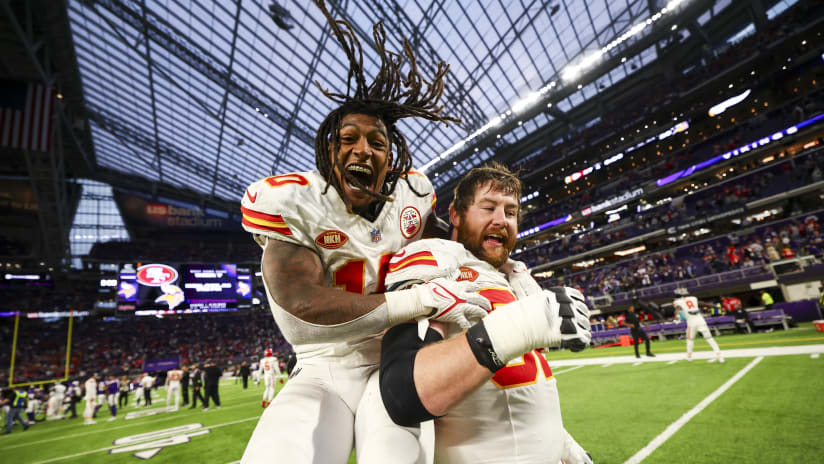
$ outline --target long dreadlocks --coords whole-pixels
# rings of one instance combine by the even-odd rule
[[[332,184],[351,211],[351,205],[334,173],[334,166],[345,176],[347,182],[361,189],[377,200],[390,201],[398,180],[403,178],[416,195],[423,196],[409,182],[407,174],[411,167],[412,161],[406,139],[396,126],[398,120],[409,117],[418,117],[448,125],[449,122],[460,123],[460,119],[441,114],[443,107],[439,103],[444,87],[443,79],[450,67],[442,61],[437,64],[437,70],[431,82],[425,82],[419,72],[416,59],[407,38],[403,40],[403,55],[385,49],[386,35],[382,20],[373,26],[373,38],[382,64],[372,84],[367,85],[363,72],[363,54],[361,45],[351,25],[344,20],[335,20],[326,8],[324,0],[314,0],[331,27],[335,37],[344,50],[349,61],[346,94],[324,90],[316,80],[315,83],[324,95],[340,105],[327,116],[318,130],[315,140],[316,163],[320,174],[326,178],[327,184],[324,194]],[[335,154],[340,150],[339,133],[343,117],[354,112],[378,117],[386,126],[389,138],[390,168],[380,192],[373,192],[343,168],[337,156],[330,157],[330,143]],[[405,77],[401,70],[405,58],[409,61],[409,70]],[[397,156],[392,156],[392,147],[396,147]]]

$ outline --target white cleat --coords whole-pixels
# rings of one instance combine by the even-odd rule
[[[718,362],[723,364],[725,361],[726,360],[722,357],[718,357]]]
[[[111,418],[107,419],[107,422],[112,422],[116,420],[116,417],[109,417]]]

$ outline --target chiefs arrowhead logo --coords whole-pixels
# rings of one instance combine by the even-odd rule
[[[246,192],[248,199],[249,197],[250,202],[254,203],[255,202],[258,195],[257,191],[253,196],[247,188]]]
[[[328,230],[316,236],[315,242],[318,246],[332,250],[339,248],[345,244],[348,240],[348,236],[341,231],[335,230]]]
[[[460,275],[456,281],[474,281],[478,278],[479,274],[476,270],[468,267],[459,267]]]

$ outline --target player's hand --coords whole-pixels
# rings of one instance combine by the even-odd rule
[[[566,436],[564,446],[564,451],[562,455],[562,462],[565,464],[593,464],[593,460],[590,454],[583,449],[566,430],[565,432]]]
[[[437,278],[414,287],[423,306],[432,309],[429,318],[438,321],[457,324],[464,329],[481,320],[492,308],[489,301],[475,292],[477,285],[467,282],[459,282],[443,278]]]
[[[569,287],[552,287],[545,291],[547,298],[546,310],[553,331],[558,330],[561,346],[568,348],[574,352],[581,351],[587,347],[591,341],[591,327],[589,321],[590,312],[580,291]]]

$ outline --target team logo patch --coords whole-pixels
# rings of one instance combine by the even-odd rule
[[[479,274],[476,270],[468,267],[459,267],[460,275],[456,281],[474,281],[478,278]]]
[[[178,274],[177,270],[170,266],[163,264],[147,264],[149,265],[140,266],[137,270],[137,278],[140,283],[147,286],[159,287],[166,284],[175,282],[178,278]]]
[[[421,227],[421,216],[419,212],[415,207],[407,206],[401,211],[400,218],[400,228],[404,237],[408,239],[413,237],[417,234]]]
[[[345,244],[348,240],[348,236],[341,231],[335,230],[327,230],[317,236],[314,242],[319,246],[331,250],[339,248]]]

